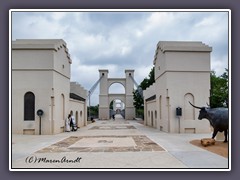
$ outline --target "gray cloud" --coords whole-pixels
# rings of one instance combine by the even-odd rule
[[[153,65],[153,59],[157,43],[164,40],[171,41],[201,41],[206,44],[213,47],[213,51],[211,55],[211,65],[218,75],[222,74],[228,65],[228,12],[12,12],[12,39],[18,39],[31,38],[35,39],[40,38],[57,38],[64,39],[67,43],[73,62],[71,80],[76,81],[83,85],[87,90],[99,79],[98,69],[109,69],[109,77],[124,77],[124,69],[135,69],[135,79],[140,83],[144,77],[147,77],[150,70]],[[97,95],[94,95],[94,103],[97,103]]]

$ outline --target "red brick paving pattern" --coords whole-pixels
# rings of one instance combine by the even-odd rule
[[[49,153],[54,152],[52,153],[61,152],[131,152],[150,151],[165,151],[164,149],[154,142],[147,137],[142,135],[138,136],[71,136],[63,140],[41,150],[37,151],[37,153]],[[94,137],[101,138],[111,137],[118,138],[122,138],[131,137],[134,141],[136,144],[136,146],[122,147],[100,147],[102,146],[96,147],[68,147],[75,143],[83,138],[92,138]]]

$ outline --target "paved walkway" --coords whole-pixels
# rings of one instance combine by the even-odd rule
[[[27,168],[77,168],[77,170],[87,168],[91,169],[124,168],[149,168],[159,170],[164,169],[195,168],[199,169],[204,168],[228,168],[228,159],[195,146],[189,143],[191,140],[204,138],[212,136],[209,134],[170,134],[162,132],[156,129],[144,126],[136,120],[127,121],[118,116],[113,120],[106,121],[100,120],[79,129],[75,132],[67,132],[55,135],[12,135],[12,169]]]

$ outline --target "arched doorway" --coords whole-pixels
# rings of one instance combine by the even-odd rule
[[[65,116],[65,99],[64,94],[61,95],[62,103],[62,120],[64,121],[66,117]]]
[[[190,101],[193,105],[194,103],[194,97],[191,93],[187,93],[186,95],[185,93],[184,100],[184,119],[187,120],[194,120],[195,118],[195,112],[194,108],[189,104]]]
[[[118,99],[115,99],[111,101],[109,105],[109,116],[112,117],[112,115],[116,115],[120,117],[121,118],[125,118],[125,104],[122,100]]]
[[[153,117],[153,111],[151,111],[151,126],[154,127],[154,125],[153,122],[154,124]]]
[[[31,92],[27,92],[26,94],[25,92],[24,99],[24,120],[27,121],[34,121],[35,119],[35,95]]]
[[[80,123],[79,122],[79,118],[78,111],[76,111],[76,113],[75,118],[77,127],[79,127]]]
[[[83,126],[84,125],[83,120],[83,111],[81,109],[80,114],[80,122],[81,124],[79,125]]]

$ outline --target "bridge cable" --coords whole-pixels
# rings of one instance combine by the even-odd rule
[[[88,95],[87,96],[89,100],[89,119],[91,115],[90,112],[90,106],[91,106],[90,102],[90,98],[92,94],[95,90],[97,86],[103,77],[105,75],[102,75],[98,80],[90,89],[88,92]]]
[[[143,90],[142,89],[131,75],[130,73],[129,75],[130,77],[134,83],[137,88],[137,92],[139,93],[143,100]]]

